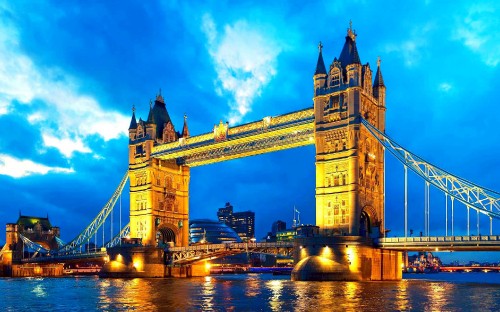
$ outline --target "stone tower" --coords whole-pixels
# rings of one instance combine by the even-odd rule
[[[162,247],[171,242],[176,246],[188,246],[188,217],[189,211],[188,196],[190,172],[189,167],[179,164],[174,160],[162,160],[154,158],[153,149],[157,145],[170,143],[189,136],[186,119],[184,121],[184,127],[181,133],[176,131],[167,111],[164,99],[160,92],[153,104],[151,102],[147,120],[136,120],[134,108],[129,129],[129,170],[130,192],[130,229],[132,237],[141,238],[143,245]]]
[[[335,58],[327,70],[324,64],[321,42],[319,46],[319,54],[316,69],[313,77],[314,85],[315,136],[316,146],[316,224],[328,234],[336,235],[369,236],[378,236],[383,229],[384,201],[384,152],[382,146],[364,128],[361,123],[362,117],[380,130],[385,131],[385,89],[379,61],[373,85],[372,82],[372,71],[369,64],[362,65],[356,45],[356,34],[351,25],[347,31],[347,35],[339,59]]]

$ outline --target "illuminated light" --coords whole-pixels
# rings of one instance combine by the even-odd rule
[[[490,271],[488,269],[484,269],[483,272],[486,273]]]
[[[110,260],[109,256],[105,256],[104,258],[105,262],[109,262]]]
[[[372,160],[376,158],[376,156],[372,153],[368,153],[369,158],[373,159]]]
[[[406,266],[402,263],[401,266],[402,269]]]
[[[133,267],[137,270],[142,270],[142,265],[143,265],[142,261],[138,260],[136,260],[135,262],[134,260]]]
[[[116,261],[121,262],[123,261],[123,256],[120,254],[119,253],[116,257]]]
[[[436,252],[439,251],[439,248],[436,247],[435,250]]]
[[[208,271],[211,269],[211,264],[209,262],[205,262],[205,270]]]
[[[303,249],[303,246],[301,244],[300,249]]]
[[[327,246],[326,246],[322,249],[321,256],[321,257],[326,258],[328,259],[332,257],[332,250]]]

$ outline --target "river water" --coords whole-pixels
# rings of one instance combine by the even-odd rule
[[[225,275],[186,279],[100,279],[96,277],[28,278],[0,278],[0,311],[137,311],[319,311],[496,311],[500,311],[500,273],[449,273],[405,275],[403,280],[398,282],[291,282],[288,276],[274,276],[270,274]]]

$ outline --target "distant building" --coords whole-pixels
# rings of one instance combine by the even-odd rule
[[[278,221],[273,222],[272,226],[272,230],[271,233],[275,236],[277,232],[278,232],[282,231],[286,229],[286,222],[280,220],[276,220]]]
[[[230,243],[234,243],[243,241],[241,239],[235,231],[224,223],[223,222],[205,219],[201,219],[197,220],[191,220],[189,224],[189,244],[201,244],[205,243],[209,244]]]
[[[281,242],[288,241],[292,241],[297,237],[309,237],[318,236],[319,234],[319,227],[314,225],[303,225],[290,229],[286,229],[282,231],[277,232],[276,237],[276,241]]]
[[[219,208],[217,214],[219,220],[236,231],[240,238],[247,240],[255,237],[255,213],[251,211],[237,212],[233,212],[233,207],[228,201],[225,206],[226,207]]]
[[[28,216],[24,216],[20,215],[16,223],[6,223],[6,249],[14,251],[14,258],[20,258],[25,256],[23,250],[25,249],[25,245],[19,236],[21,235],[33,242],[37,243],[47,249],[52,250],[60,248],[56,240],[60,237],[60,231],[59,227],[52,226],[48,218]]]
[[[277,240],[277,233],[286,230],[286,222],[279,220],[276,221],[272,223],[271,232],[268,232],[266,236],[263,239],[264,241],[269,242],[276,242]]]
[[[287,229],[276,233],[276,241],[281,242],[292,241],[295,239],[297,232],[295,228],[293,229]]]
[[[224,223],[216,220],[202,219],[191,220],[189,224],[189,242],[191,245],[204,244],[236,243],[242,242],[242,240],[235,231]],[[223,257],[210,260],[212,265],[247,265],[249,261],[249,256],[245,253],[241,254]]]

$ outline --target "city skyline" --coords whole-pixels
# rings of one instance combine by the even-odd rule
[[[160,88],[176,130],[180,131],[186,113],[191,135],[209,132],[221,119],[235,125],[312,106],[312,77],[316,65],[319,40],[323,43],[323,56],[327,66],[339,55],[350,19],[358,35],[357,44],[362,64],[369,62],[373,71],[379,55],[387,93],[387,134],[405,147],[445,170],[493,190],[500,190],[500,182],[496,177],[500,167],[495,161],[495,148],[500,142],[495,122],[498,111],[495,84],[499,77],[500,43],[496,13],[499,8],[495,2],[446,4],[429,1],[419,4],[400,4],[387,12],[382,9],[388,5],[357,2],[332,4],[328,2],[267,4],[258,6],[246,1],[236,6],[227,2],[192,6],[183,3],[143,4],[82,3],[78,4],[33,3],[21,2],[1,4],[0,120],[7,131],[1,136],[0,177],[4,193],[0,218],[3,223],[16,222],[20,210],[23,215],[50,216],[52,224],[60,226],[63,240],[70,241],[92,220],[109,198],[127,167],[127,131],[134,104],[137,117],[147,118],[150,99],[154,99]],[[225,202],[231,202],[240,211],[256,211],[256,237],[264,236],[275,220],[292,221],[294,205],[300,210],[302,223],[314,224],[315,186],[314,146],[299,148],[191,169],[190,200],[190,219],[209,217]],[[391,234],[402,235],[403,168],[387,155],[387,214],[396,217],[387,221]],[[423,230],[422,210],[411,211],[423,202],[423,182],[410,177],[410,227],[416,234]],[[431,232],[443,234],[444,204],[431,218]],[[457,217],[456,231],[465,231],[463,214]],[[128,213],[128,193],[126,188],[122,203],[124,214]],[[482,221],[481,232],[487,233],[487,222]],[[317,19],[316,14],[320,9],[325,18]],[[433,198],[444,197],[431,192]],[[0,242],[6,241],[2,232]]]

